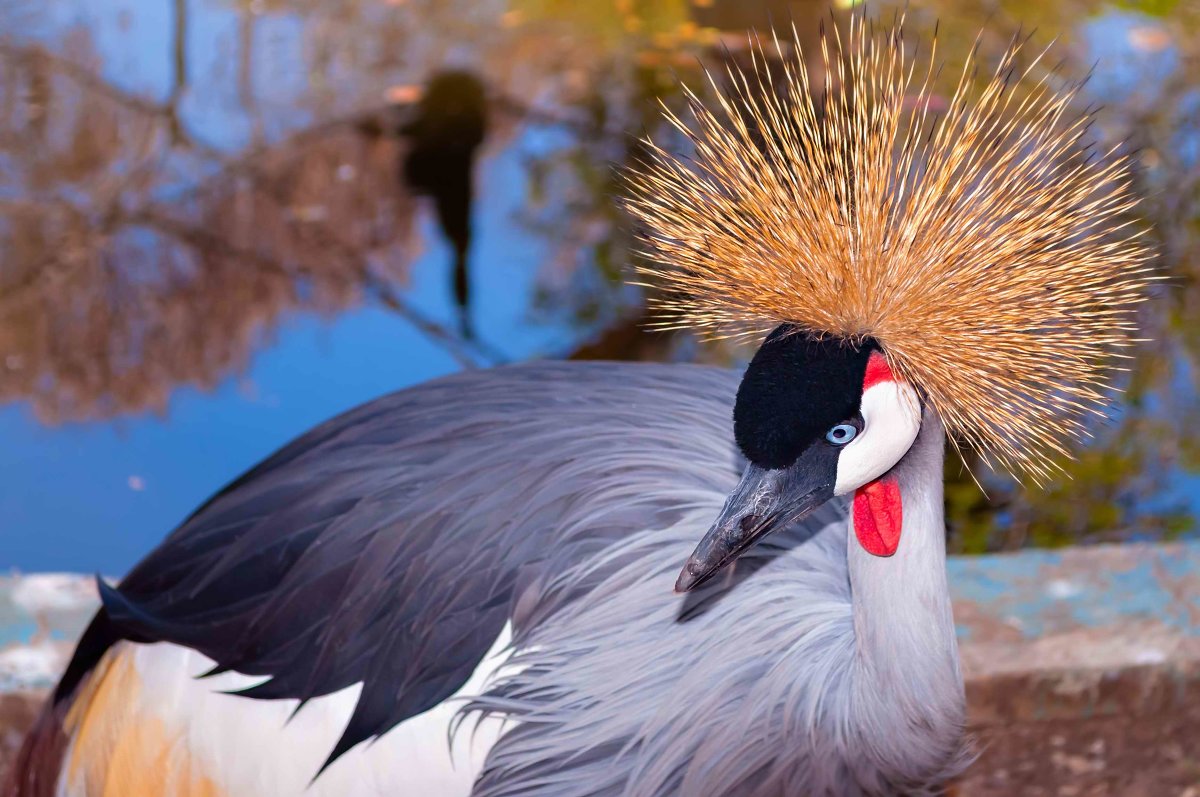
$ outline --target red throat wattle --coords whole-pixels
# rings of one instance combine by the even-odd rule
[[[893,555],[898,548],[902,527],[902,501],[898,482],[894,477],[886,475],[855,490],[852,511],[853,526],[860,545],[868,552],[874,555],[884,557]],[[885,356],[876,350],[870,356],[864,378],[864,391],[876,384],[887,381],[894,381],[895,377],[888,364]]]
[[[902,498],[897,480],[891,476],[884,476],[857,489],[854,494],[852,516],[855,533],[860,544],[866,551],[874,555],[884,557],[893,555],[898,548],[902,526]]]

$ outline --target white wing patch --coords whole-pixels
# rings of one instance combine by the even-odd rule
[[[497,716],[466,721],[451,740],[448,730],[458,709],[486,689],[508,661],[512,629],[507,623],[474,673],[458,692],[432,709],[408,719],[379,738],[362,743],[342,756],[314,781],[314,776],[345,728],[361,690],[361,683],[310,701],[292,717],[299,700],[257,700],[223,693],[266,681],[232,672],[200,680],[194,677],[212,668],[214,662],[193,650],[165,643],[146,645],[121,644],[121,655],[130,657],[139,680],[137,717],[161,722],[167,736],[180,746],[194,773],[210,780],[221,797],[344,797],[348,795],[414,797],[467,797],[492,745],[515,723]],[[97,797],[85,789],[63,776],[58,792],[65,797]]]

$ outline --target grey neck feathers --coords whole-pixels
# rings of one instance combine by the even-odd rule
[[[945,567],[945,529],[943,511],[943,426],[936,414],[927,408],[916,442],[892,472],[899,482],[902,499],[902,530],[898,551],[891,557],[881,558],[864,551],[850,527],[847,544],[856,650],[851,732],[860,735],[862,746],[884,772],[900,773],[900,780],[922,781],[940,770],[950,774],[962,764],[964,696]]]

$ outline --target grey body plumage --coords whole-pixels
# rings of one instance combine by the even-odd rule
[[[676,415],[669,400],[660,410],[657,445],[642,452],[647,461],[662,461],[662,478],[641,483],[638,490],[683,511],[667,525],[631,530],[620,545],[574,564],[550,582],[548,593],[579,596],[516,638],[521,671],[478,700],[474,707],[502,711],[523,723],[494,747],[475,793],[481,797],[527,794],[583,797],[587,795],[814,795],[923,793],[935,790],[965,764],[962,742],[963,695],[945,581],[940,475],[943,438],[940,423],[930,417],[905,466],[906,547],[887,561],[863,552],[848,534],[847,501],[836,499],[803,521],[772,533],[699,594],[671,595],[675,573],[737,479],[718,454],[728,446],[729,398],[709,391],[701,405]],[[700,482],[671,476],[679,456],[692,460],[700,443],[710,448]],[[695,394],[697,373],[683,373],[672,395]],[[638,425],[643,419],[616,412],[612,423]],[[882,569],[899,566],[905,572],[882,576]],[[612,428],[614,436],[629,437],[632,430]],[[615,493],[604,504],[620,504]]]
[[[941,426],[930,416],[906,460],[915,477],[904,481],[906,546],[890,560],[864,554],[848,533],[847,502],[836,498],[805,519],[774,532],[696,593],[674,594],[674,573],[717,513],[743,468],[729,428],[737,374],[690,366],[543,363],[456,375],[377,400],[313,430],[245,476],[195,514],[116,589],[106,590],[104,621],[119,638],[169,641],[201,650],[225,669],[274,676],[250,696],[308,700],[362,679],[364,686],[356,711],[331,758],[443,700],[460,687],[506,622],[512,622],[515,671],[465,708],[459,733],[469,733],[476,712],[501,712],[519,723],[492,749],[473,793],[481,797],[508,795],[751,795],[917,793],[932,789],[960,764],[962,690],[944,585],[940,486]],[[858,584],[858,569],[903,567],[906,574]]]

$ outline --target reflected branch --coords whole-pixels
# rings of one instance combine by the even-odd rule
[[[21,114],[37,112],[47,127],[41,134],[5,137],[1,151],[12,198],[0,202],[0,399],[28,398],[45,420],[79,419],[163,407],[172,389],[188,383],[207,388],[240,368],[285,312],[303,309],[334,313],[371,297],[464,367],[502,363],[506,356],[484,344],[467,340],[410,304],[399,290],[415,253],[411,241],[415,201],[396,179],[402,148],[372,144],[354,129],[359,115],[319,122],[276,143],[246,149],[232,156],[187,134],[174,112],[186,89],[186,2],[176,2],[175,81],[169,102],[157,103],[111,85],[89,69],[40,49],[0,40],[0,60],[20,67],[0,72],[0,98],[31,96],[21,81],[45,85],[36,104],[0,102],[0,130],[29,129]]]
[[[355,259],[345,265],[344,271],[355,274],[357,281],[385,307],[405,320],[433,343],[447,352],[462,368],[473,369],[485,365],[498,365],[506,361],[502,354],[484,349],[477,343],[465,341],[449,328],[421,312],[408,302],[386,281],[371,273],[367,265]],[[252,249],[235,246],[225,239],[204,229],[186,225],[159,210],[146,209],[123,220],[129,225],[146,227],[170,237],[196,250],[213,253],[292,280],[315,277],[313,273],[287,265],[279,260],[262,254]],[[345,256],[353,257],[347,246],[335,244]],[[324,236],[327,244],[336,240],[329,234]]]
[[[176,144],[182,143],[184,139],[181,123],[178,114],[178,105],[187,86],[187,0],[173,0],[172,67],[172,87],[166,106],[168,110],[168,123],[172,142]]]

